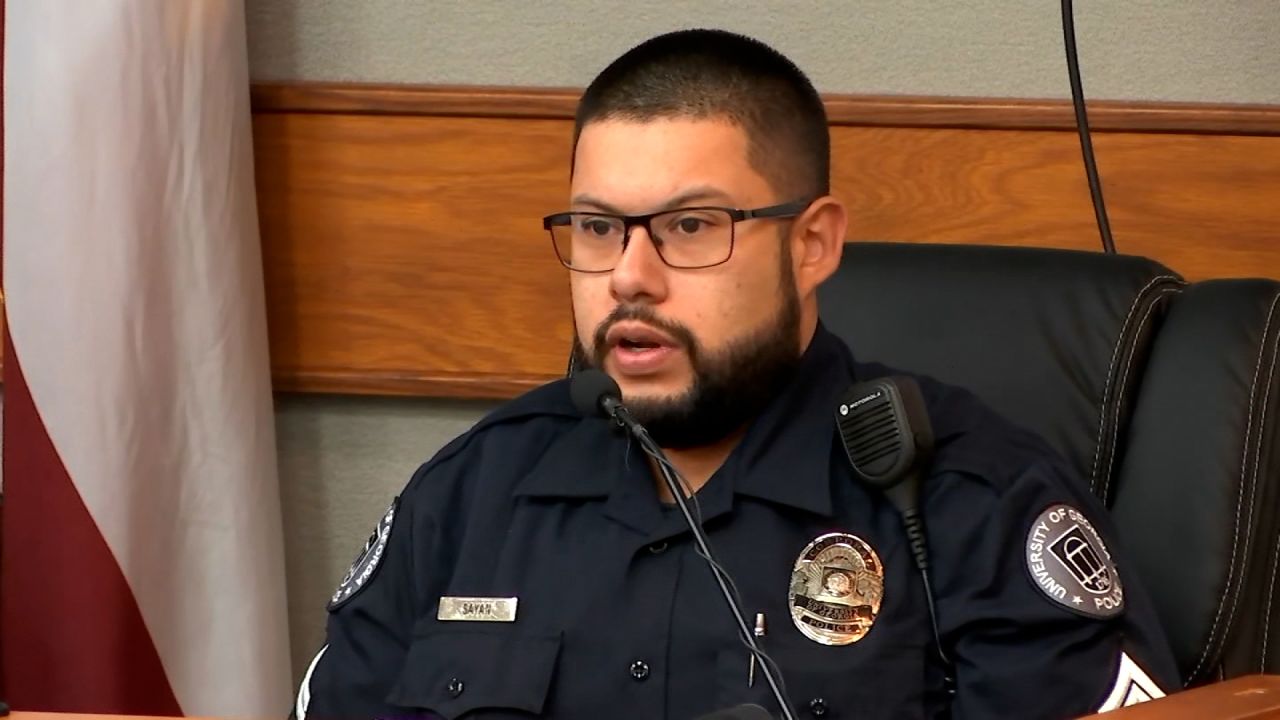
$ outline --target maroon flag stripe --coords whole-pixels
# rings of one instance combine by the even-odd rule
[[[85,507],[48,436],[30,396],[6,323],[4,338],[3,470],[4,486],[3,521],[0,532],[0,695],[17,710],[178,716],[182,714],[135,600],[114,558]],[[4,70],[4,0],[0,0],[0,79]],[[4,167],[3,145],[0,141],[0,175]],[[0,128],[5,114],[0,100]],[[5,243],[0,230],[0,257]]]

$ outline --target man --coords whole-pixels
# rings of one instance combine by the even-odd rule
[[[821,327],[815,292],[840,262],[847,221],[845,207],[828,193],[829,138],[822,102],[804,75],[787,59],[756,41],[720,31],[686,31],[651,39],[613,62],[587,89],[577,113],[570,210],[544,220],[570,279],[579,356],[616,379],[626,403],[684,476],[719,562],[734,579],[744,614],[761,621],[759,644],[775,661],[794,709],[819,717],[1066,718],[1162,694],[1178,677],[1150,608],[1131,577],[1119,578],[1106,515],[1042,442],[996,417],[966,392],[921,380],[939,447],[919,500],[928,531],[938,636],[900,517],[890,502],[856,478],[834,426],[834,409],[850,385],[889,370],[854,363],[849,348]],[[714,579],[654,469],[637,445],[606,422],[575,410],[566,380],[530,392],[493,413],[418,470],[331,600],[327,642],[308,670],[298,698],[298,717],[383,717],[425,712],[445,717],[687,718],[745,702],[778,709],[731,621]]]

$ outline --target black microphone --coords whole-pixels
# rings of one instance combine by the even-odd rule
[[[935,440],[925,403],[917,382],[908,376],[888,376],[858,383],[848,390],[837,411],[837,427],[852,467],[865,484],[883,493],[897,509],[902,519],[913,557],[922,578],[937,651],[945,669],[944,680],[949,694],[954,688],[954,668],[942,645],[928,569],[928,551],[923,519],[918,510],[921,476],[932,460]]]
[[[614,420],[619,426],[635,432],[633,428],[643,429],[629,414],[622,402],[620,387],[607,373],[593,369],[588,369],[574,375],[570,383],[570,397],[576,408],[585,416],[602,416]]]
[[[746,704],[719,710],[699,717],[695,720],[771,720],[772,717],[765,708],[755,704]]]
[[[574,375],[570,382],[570,397],[577,408],[585,416],[602,416],[610,419],[628,431],[646,453],[656,462],[664,481],[692,534],[698,553],[708,564],[739,631],[740,638],[749,651],[758,658],[761,672],[780,707],[784,720],[794,720],[795,716],[778,677],[775,673],[776,667],[771,658],[758,647],[754,633],[749,627],[731,589],[732,581],[714,557],[700,523],[691,514],[682,489],[687,484],[645,428],[630,415],[622,401],[620,388],[610,376],[600,370],[588,369]],[[762,714],[712,714],[709,718],[752,720],[771,717],[762,707],[747,705],[720,712],[734,713],[751,712],[751,708],[758,708]]]
[[[855,471],[865,483],[885,494],[909,525],[919,524],[918,505],[921,471],[931,462],[934,446],[934,437],[925,404],[918,385],[912,378],[901,376],[879,378],[859,383],[850,388],[838,409],[837,424],[848,458]],[[921,535],[912,537],[912,552],[920,569],[927,568],[927,553]]]

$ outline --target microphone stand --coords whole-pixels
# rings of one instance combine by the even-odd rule
[[[759,661],[760,669],[781,709],[784,720],[796,720],[791,707],[774,672],[773,664],[758,647],[753,633],[749,627],[738,605],[719,565],[715,560],[700,524],[691,514],[682,489],[683,481],[662,450],[651,437],[646,429],[633,418],[619,399],[607,396],[600,402],[607,413],[639,442],[643,450],[656,461],[664,481],[692,534],[697,548],[703,558],[707,560],[723,597],[734,619],[742,641]]]

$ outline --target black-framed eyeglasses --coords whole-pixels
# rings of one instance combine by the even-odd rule
[[[812,201],[797,201],[749,210],[711,206],[686,207],[641,215],[622,215],[594,212],[561,212],[543,217],[543,227],[550,232],[557,257],[566,268],[577,272],[600,273],[611,271],[621,258],[634,227],[644,227],[658,254],[666,265],[679,269],[702,269],[727,262],[733,253],[736,223],[759,218],[790,218],[802,213]]]

